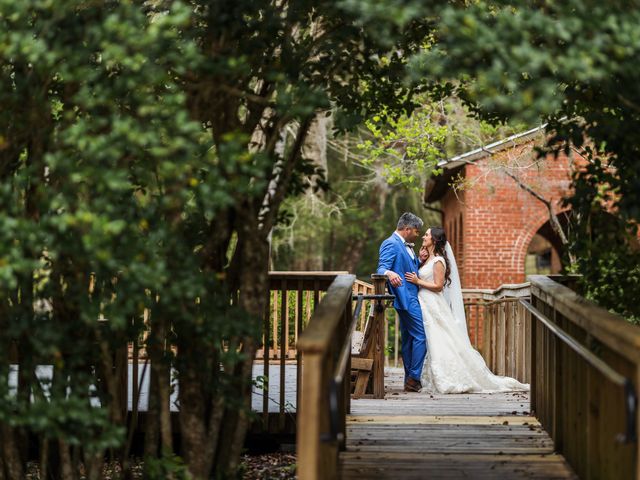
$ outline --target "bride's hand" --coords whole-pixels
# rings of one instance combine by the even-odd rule
[[[415,272],[406,272],[405,275],[405,279],[409,282],[417,285],[418,283],[418,278]]]

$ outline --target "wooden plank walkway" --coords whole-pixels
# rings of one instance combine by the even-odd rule
[[[562,456],[555,453],[552,441],[536,419],[529,414],[529,399],[526,393],[431,395],[419,393],[403,393],[402,388],[402,370],[388,368],[385,380],[386,394],[383,400],[366,399],[352,400],[351,413],[347,420],[347,450],[340,453],[339,468],[342,479],[493,479],[566,479],[577,478]]]

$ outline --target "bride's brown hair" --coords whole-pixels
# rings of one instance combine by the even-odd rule
[[[444,285],[446,286],[451,283],[450,274],[450,266],[448,257],[446,253],[446,245],[447,241],[444,229],[441,227],[430,227],[431,236],[434,244],[434,253],[444,258],[445,262],[445,274]]]

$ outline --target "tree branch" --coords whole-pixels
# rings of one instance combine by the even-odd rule
[[[554,210],[553,203],[541,195],[515,175],[509,171],[506,167],[502,168],[503,173],[513,180],[520,188],[544,204],[549,213],[549,219],[552,229],[559,236],[562,245],[566,246],[569,242],[567,237],[562,227]],[[569,259],[572,264],[575,263],[575,258],[569,251]],[[496,153],[481,146],[481,149],[491,155]],[[467,164],[473,164],[476,162],[468,161]]]
[[[293,175],[296,165],[301,155],[304,142],[314,116],[309,114],[303,121],[299,127],[297,135],[289,156],[274,166],[275,175],[270,183],[258,216],[258,227],[264,232],[269,232],[273,226],[278,211],[278,207],[285,197],[287,188]]]
[[[276,104],[268,99],[266,96],[262,96],[258,94],[247,92],[237,88],[222,84],[218,86],[220,90],[233,96],[244,99],[257,104],[262,105],[266,107],[275,107]]]
[[[506,170],[503,172],[515,181],[519,187],[543,203],[548,210],[549,214],[550,223],[554,231],[559,237],[562,244],[566,246],[569,242],[554,210],[552,202],[551,202],[520,180],[517,176]],[[571,254],[568,255],[572,264],[575,260]]]
[[[640,112],[640,105],[628,99],[619,93],[618,92],[617,97],[621,102],[622,104],[631,109],[637,111],[635,112]]]
[[[518,177],[507,170],[505,170],[504,173],[515,181],[518,186],[525,191],[543,203],[549,209],[553,208],[551,202],[545,198],[526,184],[519,179]]]

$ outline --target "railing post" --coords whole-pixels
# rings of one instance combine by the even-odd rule
[[[328,423],[327,414],[323,410],[326,394],[323,390],[325,386],[323,380],[323,353],[303,353],[303,379],[301,389],[303,402],[298,406],[298,431],[296,448],[298,457],[297,466],[297,474],[299,478],[307,480],[322,480],[326,468],[331,468],[334,462],[327,458],[326,452],[328,444],[321,442],[321,435],[328,430]]]
[[[346,415],[350,413],[351,409],[351,365],[350,342],[349,343],[349,353],[346,364],[343,380],[340,386],[341,390],[340,428],[341,430],[342,438],[339,443],[339,449],[344,451],[346,444]],[[349,331],[353,318],[353,312],[351,306],[351,302],[349,302],[343,314],[343,330],[341,337],[346,338],[350,331]]]
[[[537,366],[538,368],[537,329],[537,325],[538,323],[534,317],[530,315],[530,336],[529,340],[530,362],[530,410],[532,415],[537,414],[539,409],[537,399],[538,377]],[[537,300],[532,291],[531,302],[535,307],[538,307]]]
[[[399,344],[399,318],[397,312],[396,312],[394,316],[395,320],[394,327],[394,367],[397,368],[398,366]]]
[[[373,378],[373,397],[379,399],[384,398],[384,370],[385,346],[384,342],[385,338],[384,329],[385,308],[383,300],[376,300],[374,311],[374,347]],[[374,295],[385,295],[386,279],[385,275],[372,274],[371,276],[374,287]]]
[[[307,327],[298,339],[297,348],[302,357],[302,375],[300,403],[298,403],[296,429],[297,477],[301,480],[318,480],[337,478],[338,453],[343,444],[346,431],[345,414],[348,398],[342,388],[348,388],[350,347],[348,332],[351,327],[352,286],[355,280],[355,275],[338,275],[329,288],[326,295],[314,307],[314,313]]]

